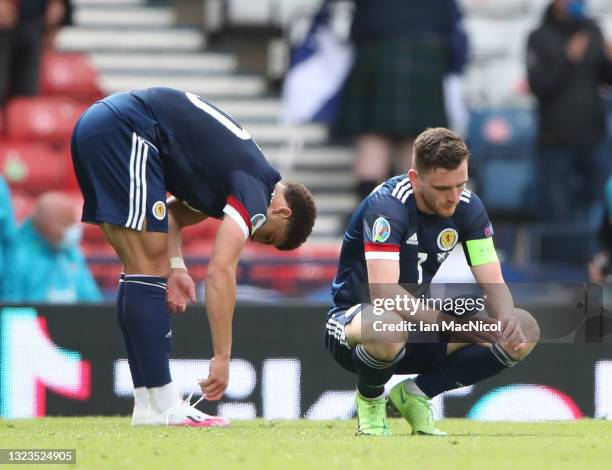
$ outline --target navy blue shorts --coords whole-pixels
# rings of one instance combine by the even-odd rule
[[[368,304],[358,304],[347,309],[335,308],[328,313],[326,322],[325,343],[327,348],[336,362],[349,372],[355,372],[352,357],[352,348],[348,345],[345,334],[345,326],[351,323],[353,319]],[[446,358],[447,342],[420,342],[412,343],[408,342],[405,346],[405,354],[398,364],[396,374],[413,374],[427,372],[438,366]]]
[[[140,231],[144,229],[154,232],[167,232],[166,192],[163,165],[157,148],[151,142],[150,131],[143,131],[151,126],[150,121],[143,120],[143,125],[140,130],[120,119],[106,104],[100,102],[91,106],[83,115],[75,127],[72,138],[72,156],[75,173],[84,198],[82,221],[88,223],[108,223]]]

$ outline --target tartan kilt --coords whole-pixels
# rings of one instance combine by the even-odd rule
[[[365,133],[374,133],[401,140],[414,138],[428,127],[447,126],[447,119],[444,99],[443,80],[448,68],[448,46],[444,40],[436,38],[394,38],[381,40],[374,43],[357,49],[355,61],[343,90],[339,112],[334,127],[334,132],[340,136],[353,136]]]

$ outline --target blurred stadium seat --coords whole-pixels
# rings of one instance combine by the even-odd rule
[[[26,192],[31,195],[36,195],[48,190],[59,189],[64,189],[71,177],[72,170],[64,152],[58,151],[43,142],[12,142],[0,142],[0,167],[3,174],[12,189]]]
[[[100,289],[107,292],[116,291],[120,274],[122,271],[122,266],[111,245],[106,242],[91,242],[84,239],[81,244],[82,251],[87,260],[89,268]]]
[[[466,16],[487,17],[493,17],[505,19],[518,16],[523,15],[528,11],[530,0],[460,0],[460,5],[463,11]]]
[[[54,52],[45,54],[42,59],[41,92],[44,95],[58,95],[70,97],[86,102],[92,102],[104,95],[98,85],[98,72],[93,61],[87,54],[73,53],[60,53]]]
[[[524,65],[516,60],[502,59],[488,61],[486,64],[474,64],[467,68],[463,83],[466,97],[472,108],[494,108],[502,106],[527,106],[531,101]]]
[[[84,243],[91,247],[96,245],[103,244],[107,243],[105,236],[102,230],[99,225],[93,224],[83,224],[83,234],[82,238]],[[82,208],[79,206],[79,210]]]
[[[496,19],[473,17],[468,17],[465,21],[465,28],[470,40],[471,63],[475,63],[482,62],[493,59],[499,59],[508,56],[510,53],[512,41],[508,41],[508,36],[510,29],[510,23],[504,19]]]
[[[500,217],[523,220],[531,219],[534,214],[533,193],[535,182],[535,163],[534,159],[535,141],[535,116],[530,108],[501,108],[478,111],[471,114],[469,133],[469,140],[472,156],[471,168],[477,174],[478,192],[491,214]]]
[[[18,141],[41,141],[53,143],[65,143],[69,141],[74,125],[87,106],[79,103],[69,98],[59,97],[37,97],[33,98],[14,98],[8,104],[6,110],[6,134],[8,139]]]
[[[612,15],[612,2],[609,0],[589,0],[588,2],[589,8],[592,14],[599,17],[607,15]]]
[[[210,217],[204,221],[198,224],[187,227],[182,231],[183,243],[186,245],[192,243],[197,243],[214,239],[217,229],[221,222],[220,220]]]

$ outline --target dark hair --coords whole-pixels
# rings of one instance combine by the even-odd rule
[[[415,141],[414,146],[414,166],[418,172],[425,172],[439,168],[443,168],[449,170],[454,170],[465,160],[469,158],[470,153],[468,147],[458,135],[449,129],[440,127],[436,128],[429,128],[420,134]]]
[[[278,247],[281,250],[292,250],[297,248],[304,243],[309,236],[311,234],[316,216],[316,207],[312,194],[304,185],[296,183],[284,183],[284,197],[292,213],[289,219],[287,231],[287,239],[282,245]]]

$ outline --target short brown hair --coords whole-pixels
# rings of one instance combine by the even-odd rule
[[[439,168],[454,170],[465,160],[469,158],[469,149],[463,140],[454,132],[445,128],[440,127],[436,128],[429,128],[420,134],[415,141],[414,148],[413,164],[418,172],[425,172]]]
[[[304,243],[311,233],[313,228],[316,216],[316,206],[312,194],[303,184],[293,183],[284,183],[284,197],[292,213],[289,219],[286,241],[278,248],[281,250],[292,250],[297,248]]]

